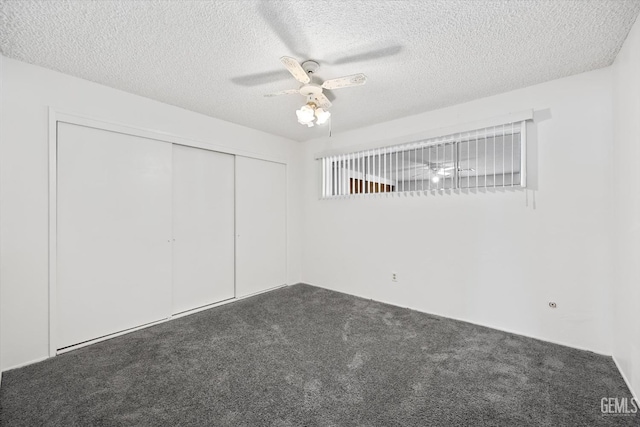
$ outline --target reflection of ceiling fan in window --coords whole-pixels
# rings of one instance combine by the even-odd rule
[[[417,178],[426,179],[431,179],[432,182],[436,183],[442,178],[448,178],[453,176],[456,167],[451,164],[443,163],[438,164],[436,163],[427,163],[417,168],[417,173],[411,176],[411,179]],[[472,168],[463,169],[465,168],[458,168],[457,173],[466,172],[473,172],[476,170]]]

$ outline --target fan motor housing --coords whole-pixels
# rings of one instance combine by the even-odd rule
[[[299,93],[304,96],[309,96],[318,95],[322,93],[322,88],[318,85],[313,83],[309,83],[304,85],[299,89]]]

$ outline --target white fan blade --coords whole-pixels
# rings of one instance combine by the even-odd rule
[[[326,109],[331,108],[332,104],[329,100],[323,93],[318,93],[320,94],[315,95],[315,99],[319,107]]]
[[[279,58],[283,64],[292,75],[295,79],[304,84],[308,83],[310,82],[310,78],[296,59],[286,56]]]
[[[332,90],[346,87],[362,85],[366,83],[367,77],[362,73],[329,80],[325,81],[322,85],[322,88]]]
[[[271,97],[288,94],[300,94],[299,90],[297,89],[291,89],[289,90],[285,90],[278,92],[267,94],[263,95],[266,97]]]

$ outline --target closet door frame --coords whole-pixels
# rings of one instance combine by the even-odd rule
[[[143,127],[95,118],[71,112],[49,107],[48,112],[49,131],[48,135],[49,157],[49,176],[48,201],[49,225],[48,229],[49,245],[48,273],[49,323],[49,358],[68,351],[161,323],[170,320],[241,299],[237,297],[171,316],[165,319],[119,332],[60,350],[58,350],[56,340],[57,314],[57,179],[58,123],[64,123],[140,137],[166,143],[180,145],[233,155],[280,163],[285,165],[285,176],[288,183],[288,165],[285,158],[236,149],[201,140],[192,139],[177,135]],[[286,200],[288,204],[288,187]],[[289,271],[287,265],[284,271]],[[288,225],[288,218],[284,219]]]

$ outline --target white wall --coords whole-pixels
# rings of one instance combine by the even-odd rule
[[[614,269],[615,273],[613,282],[613,356],[637,397],[640,397],[640,19],[633,27],[614,64],[614,146],[615,198]]]
[[[610,355],[608,286],[611,282],[611,209],[612,69],[606,68],[439,110],[409,117],[305,143],[303,206],[303,280],[308,283],[427,312],[464,320]],[[536,109],[535,124],[529,126],[529,181],[533,190],[483,192],[428,196],[380,196],[341,200],[319,200],[319,167],[313,155],[337,147],[358,146],[369,142],[389,140],[423,131],[499,116],[532,108]],[[391,282],[391,271],[398,272],[398,283]],[[549,301],[557,302],[558,309],[548,308]]]
[[[2,295],[1,291],[2,287],[2,273],[1,250],[0,252],[0,386],[2,381],[2,352],[2,316]],[[0,55],[0,107],[4,96],[4,91],[3,82],[1,77],[3,73],[4,65],[4,56]],[[0,109],[0,157],[2,153],[1,148],[2,139],[1,138],[2,130],[4,123],[4,119],[1,113],[1,106]],[[0,160],[0,188],[2,184],[2,163]],[[2,221],[2,211],[1,207],[2,203],[2,199],[0,197],[0,224]],[[0,249],[2,246],[2,230],[0,227]]]
[[[169,133],[270,156],[280,156],[288,160],[288,283],[300,282],[299,199],[296,193],[300,188],[297,169],[300,145],[295,142],[147,99],[59,73],[3,57],[2,81],[3,93],[0,114],[4,122],[0,134],[0,234],[2,238],[0,245],[0,294],[2,353],[2,368],[6,369],[47,357],[48,347],[48,107],[52,106],[65,111]]]

